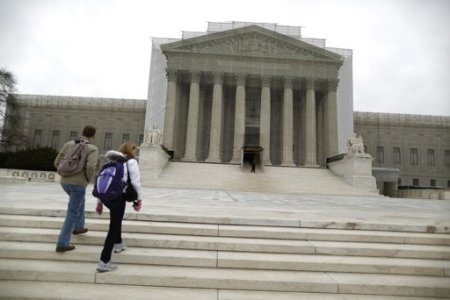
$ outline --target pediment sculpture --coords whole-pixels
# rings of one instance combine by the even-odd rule
[[[223,37],[220,32],[217,37],[212,34],[167,44],[160,46],[164,50],[169,51],[193,53],[232,54],[252,54],[259,55],[292,57],[298,59],[305,59],[322,60],[340,62],[340,56],[336,54],[326,50],[289,37],[276,34],[268,30],[261,28],[248,28],[243,28],[239,31],[235,30],[234,34],[229,33]]]

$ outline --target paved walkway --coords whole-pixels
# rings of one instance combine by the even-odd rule
[[[143,208],[140,213],[135,213],[129,204],[126,211],[126,218],[131,219],[229,224],[268,225],[279,226],[328,228],[343,228],[377,230],[408,231],[450,233],[450,200],[432,200],[404,199],[363,196],[336,196],[311,194],[236,192],[228,192],[216,190],[152,188],[143,187]],[[0,183],[0,213],[24,213],[28,211],[33,214],[64,215],[67,203],[67,197],[59,185],[55,183],[29,182],[25,183]],[[86,201],[87,217],[94,216],[96,199],[90,195],[93,186],[89,186]]]

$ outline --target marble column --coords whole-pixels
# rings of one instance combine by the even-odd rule
[[[182,160],[187,161],[196,161],[197,139],[197,134],[199,111],[199,90],[200,72],[193,72],[189,75],[191,76],[190,90],[189,101],[186,138],[186,143],[185,152],[184,156]]]
[[[284,92],[283,115],[283,141],[282,162],[281,166],[295,166],[293,159],[293,143],[294,139],[293,130],[293,82],[292,78],[285,77],[283,80],[284,86]]]
[[[326,124],[327,130],[327,157],[331,157],[339,154],[338,143],[338,122],[337,99],[337,92],[336,94],[338,83],[338,79],[334,80],[328,80],[327,85],[326,115],[327,117]]]
[[[223,78],[224,74],[221,72],[215,72],[214,75],[213,98],[212,100],[211,123],[210,135],[209,146],[209,153],[206,162],[220,162],[221,160],[220,154],[221,146],[221,141],[222,121],[223,111],[222,88]]]
[[[262,155],[262,161],[264,165],[271,165],[270,154],[270,138],[271,130],[270,132],[271,122],[270,120],[271,116],[271,93],[270,88],[271,78],[267,76],[263,76],[261,79],[262,83],[261,98],[260,126],[260,146],[264,148]]]
[[[305,158],[305,167],[317,167],[317,133],[316,110],[315,87],[313,79],[307,79],[306,88],[306,123]]]
[[[245,74],[237,74],[236,79],[236,85],[235,108],[234,136],[233,149],[233,156],[231,162],[234,163],[240,163],[241,159],[241,150],[244,145],[245,129],[245,88],[246,78]]]
[[[167,149],[172,150],[174,149],[174,135],[175,121],[176,101],[177,81],[178,71],[168,70],[166,75],[168,80],[167,87],[167,91],[165,113],[164,119],[163,138],[163,144]]]

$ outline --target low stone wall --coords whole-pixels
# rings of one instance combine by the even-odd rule
[[[37,181],[54,182],[59,180],[59,176],[56,172],[48,171],[23,170],[15,169],[0,169],[0,178],[4,178],[5,180],[22,181]]]
[[[409,198],[424,199],[445,200],[450,200],[450,190],[446,190],[426,189],[405,189],[403,190],[398,190],[398,197],[401,198]]]

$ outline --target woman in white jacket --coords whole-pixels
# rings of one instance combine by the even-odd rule
[[[121,234],[122,222],[126,205],[126,201],[125,194],[121,194],[123,195],[117,199],[105,200],[102,201],[98,200],[96,210],[98,214],[102,213],[104,204],[110,211],[110,219],[109,230],[105,240],[99,263],[97,269],[98,272],[105,272],[117,269],[117,265],[112,263],[111,260],[112,251],[119,253],[126,249],[126,245],[122,240]],[[135,211],[139,211],[142,206],[142,201],[139,166],[137,160],[135,159],[138,148],[136,145],[128,142],[120,146],[119,151],[110,150],[106,153],[106,157],[110,160],[115,161],[124,161],[124,173],[129,175],[131,183],[137,194],[137,198],[133,202],[133,207]]]

